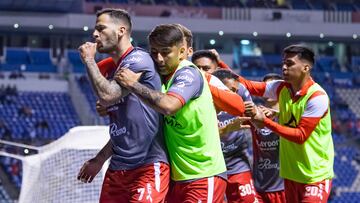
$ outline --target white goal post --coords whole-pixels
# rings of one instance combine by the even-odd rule
[[[108,164],[105,164],[101,172],[94,179],[92,183],[85,184],[77,180],[77,175],[83,163],[87,160],[95,156],[102,147],[106,144],[109,139],[108,127],[102,126],[79,126],[71,129],[62,137],[47,145],[37,148],[38,154],[27,156],[21,156],[11,155],[7,153],[1,152],[0,155],[21,159],[23,167],[23,175],[19,201],[21,203],[75,203],[83,203],[98,202],[103,179]]]

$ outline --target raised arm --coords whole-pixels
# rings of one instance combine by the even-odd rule
[[[128,92],[113,80],[107,80],[101,73],[94,59],[96,51],[96,43],[87,42],[80,46],[79,49],[82,61],[86,66],[88,75],[93,88],[95,92],[98,97],[101,104],[105,106],[109,106],[119,101],[120,99],[128,94]]]

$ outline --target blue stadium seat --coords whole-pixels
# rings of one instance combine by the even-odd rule
[[[80,58],[80,55],[78,51],[76,50],[68,50],[67,52],[67,56],[69,61],[73,68],[73,72],[76,73],[85,73],[86,70],[85,67],[82,62]]]
[[[340,66],[336,58],[332,56],[322,56],[321,58],[320,56],[316,62],[316,67],[325,72],[335,72],[340,70]]]
[[[337,2],[336,5],[337,10],[340,11],[354,11],[356,10],[354,6],[352,6],[354,5],[349,3],[343,2]]]
[[[292,5],[293,9],[305,10],[309,10],[310,8],[306,1],[300,0],[292,0],[291,3],[292,1]]]
[[[7,48],[6,51],[6,60],[5,60],[7,64],[29,64],[30,62],[29,58],[28,53],[25,49],[21,48]]]
[[[29,52],[30,60],[31,64],[37,64],[48,65],[52,65],[52,63],[50,59],[50,53],[49,49],[38,49],[34,50],[30,50]]]

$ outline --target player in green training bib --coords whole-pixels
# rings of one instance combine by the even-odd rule
[[[137,82],[137,75],[128,69],[123,69],[118,72],[115,79],[123,86],[143,100],[147,104],[164,115],[164,135],[170,159],[171,167],[171,177],[174,183],[169,194],[168,202],[222,202],[224,197],[226,186],[226,168],[221,148],[215,109],[207,80],[198,68],[186,59],[187,54],[184,42],[184,35],[181,29],[177,26],[173,24],[157,25],[149,35],[150,53],[157,66],[158,73],[162,76],[163,88],[162,92],[153,90]]]
[[[253,121],[268,128],[277,133],[280,137],[280,175],[284,178],[286,198],[288,202],[326,202],[330,193],[331,187],[331,181],[334,175],[333,169],[334,155],[334,148],[331,133],[330,102],[325,90],[311,78],[310,72],[314,64],[314,54],[312,50],[302,45],[293,45],[284,49],[283,54],[283,64],[282,71],[284,80],[277,80],[269,82],[255,82],[249,81],[241,77],[238,78],[247,88],[251,94],[277,100],[279,103],[279,124],[265,117],[262,111],[258,110],[253,103],[245,103],[247,115],[252,116]]]

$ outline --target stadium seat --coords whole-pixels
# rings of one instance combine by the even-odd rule
[[[13,65],[18,64],[16,65],[25,64],[30,64],[30,62],[29,58],[28,53],[24,48],[7,48],[6,51],[6,60],[5,60],[7,64],[11,64]]]

